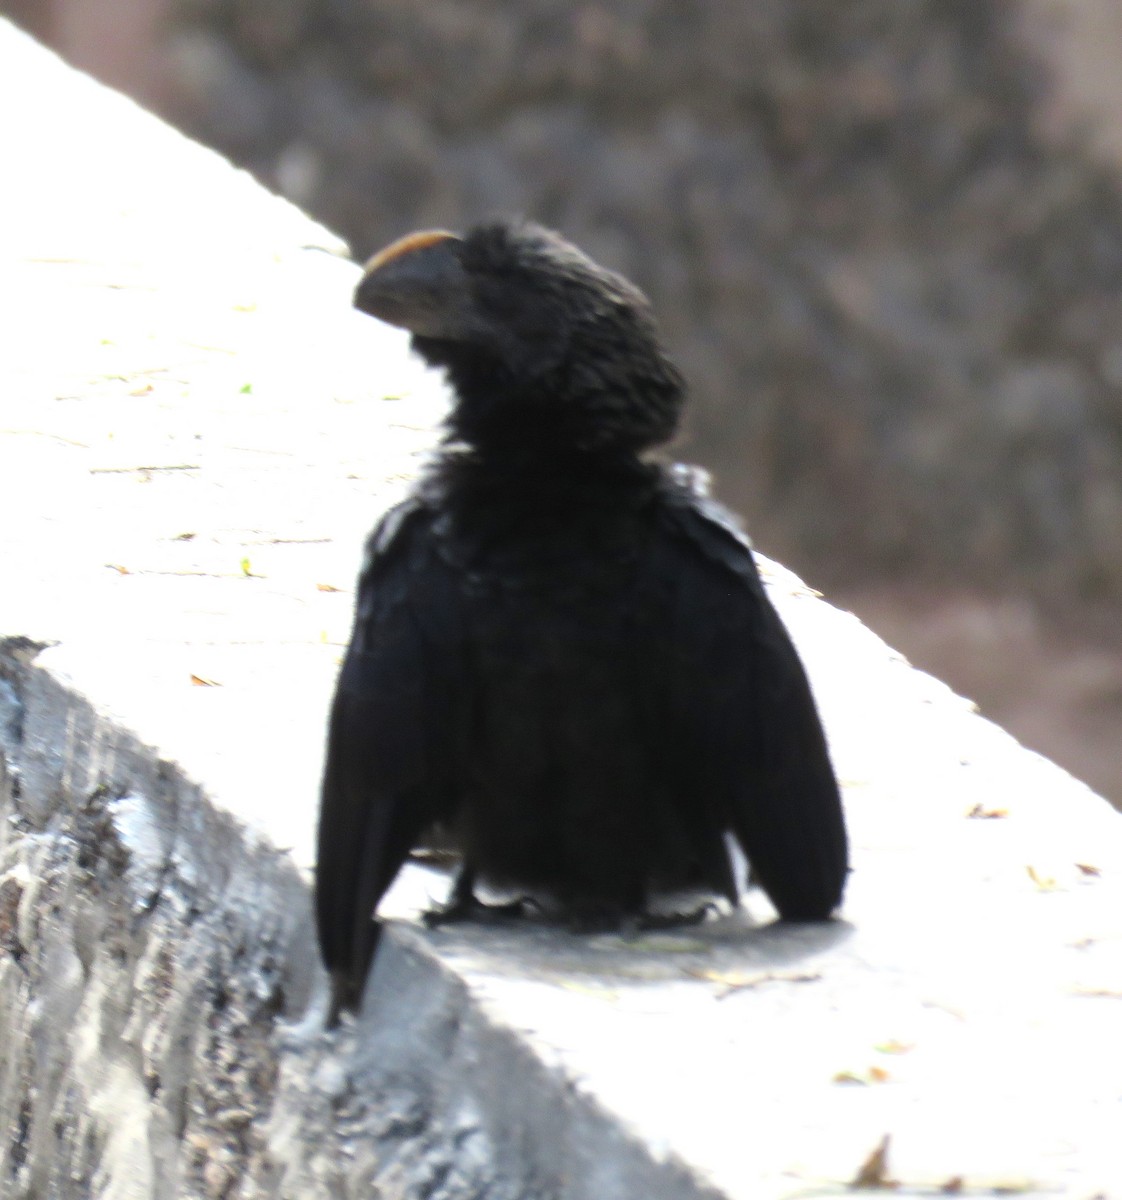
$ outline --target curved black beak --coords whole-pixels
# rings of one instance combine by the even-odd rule
[[[394,242],[376,254],[366,263],[363,276],[354,293],[354,306],[362,312],[421,336],[454,340],[462,339],[468,331],[472,309],[469,279],[460,259],[461,238],[447,231],[424,231],[409,235]]]

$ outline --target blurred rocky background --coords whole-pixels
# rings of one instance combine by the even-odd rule
[[[517,211],[556,227],[648,290],[697,398],[683,452],[714,469],[721,497],[745,514],[754,539],[1026,741],[1122,804],[1122,11],[1115,0],[756,0],[741,5],[688,0],[520,0],[0,0],[0,8],[74,61],[216,147],[351,240],[357,258],[419,225],[460,226],[492,213]]]

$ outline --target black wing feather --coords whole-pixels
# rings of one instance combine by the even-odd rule
[[[767,596],[748,543],[725,510],[697,494],[684,494],[668,507],[672,551],[680,557],[676,572],[681,584],[676,633],[695,674],[690,683],[677,682],[676,725],[692,729],[699,762],[709,762],[713,774],[698,779],[699,786],[714,793],[719,819],[735,835],[751,865],[753,875],[785,919],[824,920],[840,903],[848,869],[847,839],[839,790],[809,681],[789,634]]]
[[[447,765],[452,756],[446,741],[451,735],[448,676],[454,665],[456,607],[449,600],[449,572],[432,549],[431,514],[418,503],[408,502],[391,511],[370,538],[360,581],[351,643],[340,674],[330,718],[319,820],[315,901],[321,953],[334,985],[333,1021],[341,1008],[356,1009],[380,929],[373,919],[375,908],[423,832],[449,812]]]

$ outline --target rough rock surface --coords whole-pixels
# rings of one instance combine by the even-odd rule
[[[323,1005],[310,1002],[314,959],[306,877],[285,854],[209,801],[200,787],[65,684],[25,640],[0,645],[3,713],[0,865],[0,1006],[5,1030],[0,1072],[0,1113],[5,1117],[0,1172],[5,1197],[117,1200],[156,1198],[424,1196],[439,1199],[535,1200],[539,1197],[703,1196],[708,1192],[682,1167],[659,1165],[587,1099],[566,1098],[564,1085],[514,1030],[490,1021],[467,999],[463,981],[407,939],[393,940],[380,962],[374,1012],[363,1026],[333,1036],[322,1033]]]

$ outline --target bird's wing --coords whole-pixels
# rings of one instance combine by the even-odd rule
[[[373,912],[425,828],[447,815],[448,775],[453,756],[449,674],[454,670],[457,618],[454,578],[434,550],[431,514],[418,502],[407,502],[390,511],[371,536],[359,582],[353,636],[337,684],[329,725],[318,832],[315,902],[321,953],[334,983],[334,1009],[357,1007],[378,934]]]
[[[705,747],[697,757],[716,764],[714,777],[697,776],[697,787],[714,790],[715,816],[740,842],[754,875],[785,919],[824,919],[840,902],[848,868],[847,840],[839,791],[808,679],[788,632],[764,591],[748,542],[723,508],[696,494],[681,493],[667,508],[667,535],[661,543],[676,562],[659,568],[677,573],[674,626],[680,675],[673,688],[678,700],[673,722],[680,729],[689,729],[691,743]]]

